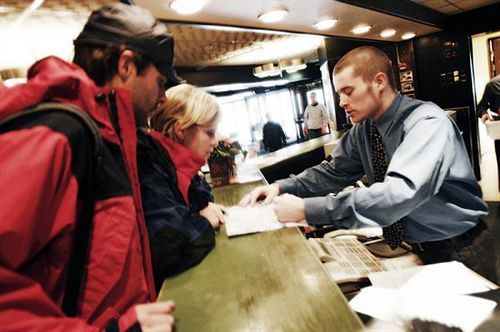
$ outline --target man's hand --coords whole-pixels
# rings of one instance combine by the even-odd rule
[[[306,127],[304,127],[304,131],[303,129],[304,133],[304,135],[306,135],[307,137],[308,133],[308,128]]]
[[[155,332],[159,331],[172,332],[175,321],[173,314],[176,308],[175,303],[171,301],[165,302],[160,302],[137,305],[135,307],[136,314],[138,322],[143,332]]]
[[[486,123],[485,122],[490,120],[489,114],[487,113],[486,113],[482,115],[481,118],[482,123]]]
[[[280,192],[280,189],[277,183],[273,183],[273,184],[265,186],[261,186],[254,189],[250,193],[243,197],[239,204],[241,206],[246,206],[250,204],[252,207],[260,198],[260,200],[264,199],[264,204],[270,204],[274,198],[278,196]]]
[[[204,217],[209,221],[213,228],[214,229],[218,229],[222,223],[223,225],[225,221],[224,213],[225,215],[225,209],[223,206],[210,202],[207,206],[199,212],[200,215]]]
[[[305,219],[305,205],[303,199],[293,195],[287,194],[274,198],[274,209],[279,221],[282,222],[299,222]]]

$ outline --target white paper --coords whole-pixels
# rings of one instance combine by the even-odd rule
[[[394,320],[394,309],[397,303],[400,294],[399,290],[393,289],[378,288],[373,286],[369,287],[365,287],[349,302],[353,310],[373,317],[381,320],[392,321]]]
[[[369,274],[369,279],[373,286],[385,288],[401,288],[403,285],[408,289],[412,288],[421,291],[424,289],[429,292],[461,294],[468,294],[484,292],[494,288],[492,284],[466,267],[461,263],[455,261],[443,263],[433,264],[390,271],[377,272]]]
[[[387,271],[370,274],[370,279],[375,286],[362,289],[360,293],[349,302],[352,308],[357,311],[380,319],[403,325],[416,317],[424,320],[435,321],[450,326],[460,327],[465,332],[472,331],[488,317],[496,306],[495,302],[466,295],[467,294],[488,291],[496,286],[470,270],[461,263],[457,262],[448,262],[395,271]]]
[[[403,296],[403,300],[397,303],[396,313],[400,321],[409,321],[414,318],[419,318],[423,320],[435,321],[451,327],[459,327],[465,332],[472,331],[491,315],[491,313],[497,304],[492,301],[471,296],[455,294],[433,295],[426,292],[422,293]]]
[[[422,266],[403,287],[406,291],[410,291],[415,293],[424,291],[431,293],[471,294],[476,293],[485,292],[491,289],[487,284],[487,280],[472,271],[460,262],[453,261],[451,262],[441,263]]]
[[[226,230],[228,237],[239,235],[261,232],[275,230],[285,227],[285,225],[279,222],[275,213],[272,205],[259,204],[255,206],[247,206],[243,207],[239,206],[235,206],[227,209],[226,220]]]

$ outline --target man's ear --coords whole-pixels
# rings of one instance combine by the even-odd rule
[[[387,77],[384,73],[380,72],[379,71],[376,75],[375,73],[374,82],[375,84],[377,88],[378,88],[381,90],[385,88],[388,82]]]
[[[120,55],[118,62],[117,74],[122,82],[125,83],[129,80],[130,77],[137,74],[136,71],[137,69],[134,60],[134,55],[133,51],[129,50],[124,50]]]

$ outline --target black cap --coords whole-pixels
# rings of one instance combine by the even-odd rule
[[[174,51],[174,39],[172,35],[168,33],[166,26],[154,18],[149,11],[136,6],[133,6],[120,3],[114,3],[102,7],[91,14],[81,33],[74,42],[75,45],[98,45],[102,46],[113,45],[124,45],[128,48],[138,52],[151,59],[156,68],[168,79],[167,85],[171,86],[181,83],[182,79],[178,77],[173,67]]]

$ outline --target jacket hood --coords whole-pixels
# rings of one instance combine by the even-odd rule
[[[76,65],[52,56],[36,62],[28,71],[28,78],[27,83],[8,88],[0,89],[0,120],[27,109],[31,108],[40,103],[50,101],[72,104],[88,114],[97,122],[104,137],[110,139],[114,136],[114,130],[109,119],[109,102],[106,96],[112,93],[117,94],[116,100],[122,110],[129,113],[127,117],[134,117],[130,95],[127,89],[119,88],[98,87],[82,68]]]

